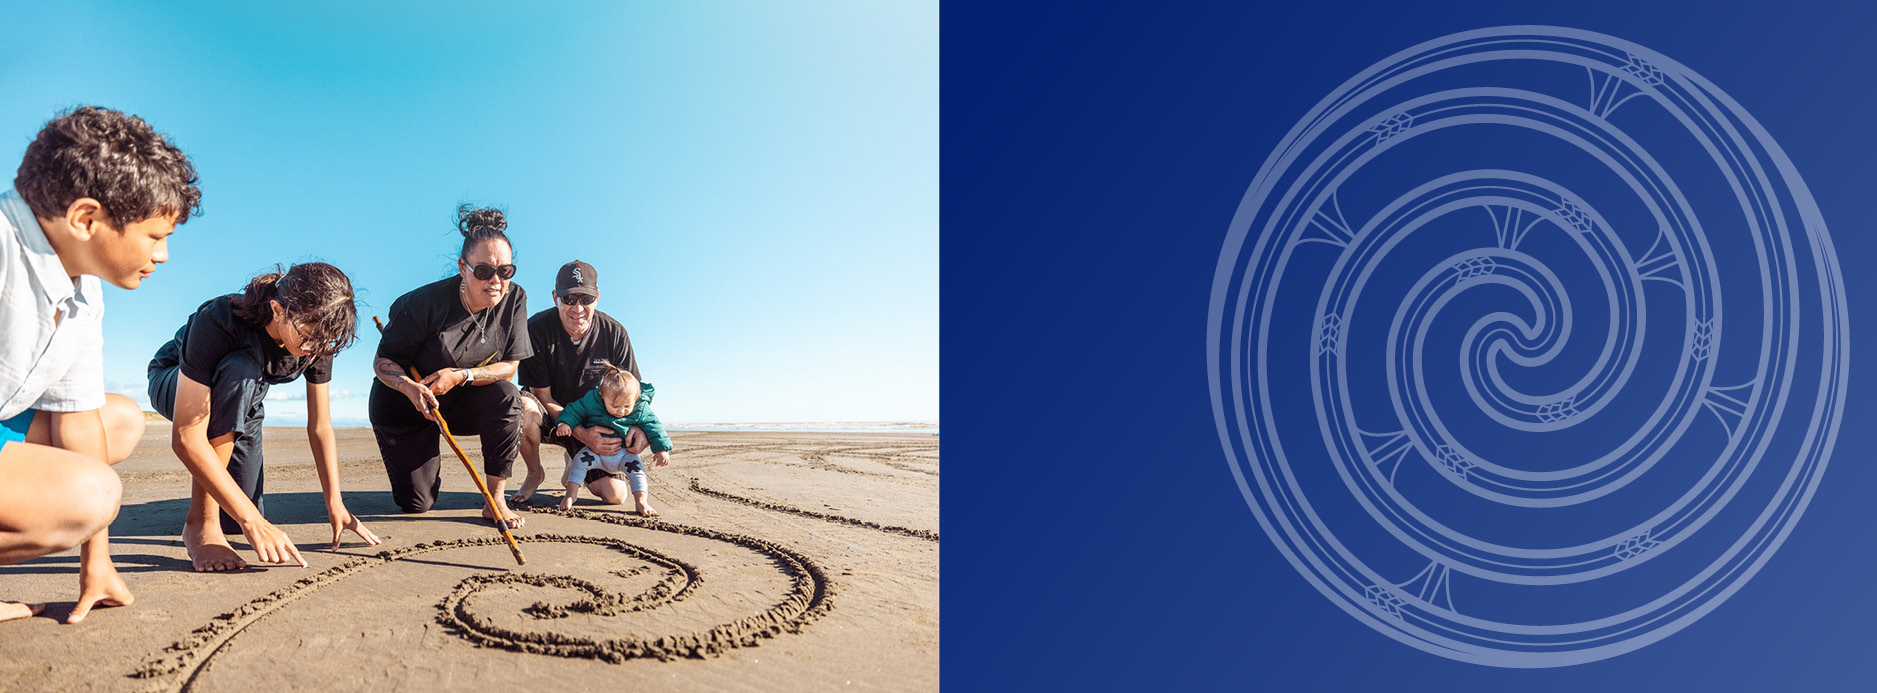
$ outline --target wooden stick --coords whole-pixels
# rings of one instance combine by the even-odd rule
[[[432,407],[430,411],[448,444],[465,466],[483,497],[492,514],[497,518],[495,524],[508,545],[519,565],[525,565],[525,559],[503,518],[504,512],[496,503],[483,478],[483,474],[472,465],[460,445],[456,442],[438,408]],[[407,370],[412,379],[421,383],[422,378],[413,366],[406,366]],[[377,316],[373,316],[373,321],[382,334],[385,325]]]

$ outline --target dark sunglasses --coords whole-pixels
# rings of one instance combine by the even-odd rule
[[[485,281],[499,275],[501,279],[506,280],[512,279],[518,268],[512,264],[506,264],[498,267],[487,264],[478,264],[471,267],[472,274],[476,279]]]
[[[578,295],[568,295],[560,297],[560,301],[564,304],[570,306],[582,306],[591,304],[595,301],[595,297]]]

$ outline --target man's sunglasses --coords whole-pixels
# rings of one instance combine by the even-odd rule
[[[476,279],[485,281],[497,276],[504,280],[512,279],[518,268],[512,264],[506,264],[498,266],[494,266],[487,264],[478,264],[471,267],[472,274]]]
[[[575,295],[567,295],[560,297],[560,301],[564,304],[570,306],[582,306],[592,304],[595,300],[593,296]]]

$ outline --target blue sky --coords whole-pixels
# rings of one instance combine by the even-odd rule
[[[171,238],[171,260],[137,291],[108,290],[105,377],[111,389],[142,397],[144,364],[196,306],[276,264],[321,259],[345,269],[361,291],[361,315],[383,314],[397,295],[449,273],[460,239],[452,225],[455,204],[469,200],[505,207],[531,312],[549,307],[555,269],[566,260],[585,259],[601,272],[601,308],[629,329],[646,379],[659,387],[659,416],[673,422],[938,420],[938,8],[933,2],[457,3],[426,8],[395,3],[327,3],[287,9],[266,4],[36,3],[11,7],[0,60],[0,180],[9,183],[21,152],[44,121],[62,108],[94,103],[141,115],[188,152],[202,177],[205,210]],[[362,424],[375,336],[366,321],[360,342],[336,362],[334,414],[343,423]],[[276,386],[269,423],[303,421],[302,386]]]

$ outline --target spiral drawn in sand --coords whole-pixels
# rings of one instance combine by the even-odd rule
[[[1503,27],[1455,34],[1397,53],[1347,82],[1319,103],[1266,159],[1233,220],[1216,275],[1207,334],[1215,420],[1238,485],[1267,533],[1302,575],[1346,612],[1399,641],[1448,658],[1511,668],[1557,666],[1601,659],[1641,647],[1683,628],[1725,600],[1774,553],[1818,486],[1842,415],[1847,351],[1844,294],[1824,222],[1802,179],[1770,136],[1738,104],[1701,76],[1647,48],[1599,34],[1553,27]]]
[[[523,632],[504,628],[492,620],[479,616],[471,604],[474,593],[493,584],[544,584],[538,579],[519,574],[491,574],[466,578],[439,606],[439,621],[461,636],[482,645],[537,654],[600,659],[617,664],[631,658],[651,657],[663,660],[717,655],[730,649],[752,645],[782,633],[796,633],[831,609],[832,585],[824,571],[808,557],[773,542],[742,535],[609,513],[539,507],[532,511],[723,540],[749,548],[772,558],[792,579],[791,589],[780,603],[756,614],[703,631],[651,638],[629,636],[601,641],[564,635],[547,628]],[[557,618],[573,612],[604,616],[636,611],[684,599],[702,579],[695,568],[675,559],[634,547],[642,559],[665,566],[672,577],[638,596],[615,595],[589,582],[561,576],[548,586],[569,587],[588,592],[589,598],[559,607],[539,602],[527,610],[538,618]],[[615,540],[535,534],[531,540],[621,543]]]
[[[695,566],[677,558],[610,537],[540,533],[516,537],[519,541],[591,544],[606,547],[648,562],[663,573],[662,579],[641,593],[630,595],[611,592],[601,585],[574,577],[517,573],[487,573],[466,578],[440,602],[438,620],[452,632],[476,644],[536,654],[597,659],[616,663],[635,658],[669,659],[712,656],[786,633],[797,633],[831,609],[834,585],[822,568],[808,557],[779,544],[750,536],[611,513],[533,507],[535,512],[717,540],[737,545],[769,557],[791,581],[789,589],[778,604],[705,630],[654,637],[630,636],[600,640],[561,634],[551,620],[577,613],[598,616],[613,616],[651,609],[686,599],[705,579]],[[152,680],[149,690],[189,691],[212,663],[247,627],[301,598],[356,573],[399,561],[417,554],[467,547],[501,545],[500,538],[482,538],[422,543],[348,561],[253,600],[214,619],[150,659],[130,677]],[[566,604],[539,602],[523,610],[541,624],[539,629],[523,631],[505,627],[475,610],[476,594],[493,586],[509,584],[580,591],[587,597]]]

